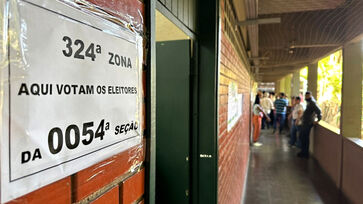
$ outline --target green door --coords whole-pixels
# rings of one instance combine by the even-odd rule
[[[190,149],[190,54],[190,40],[180,40],[174,41],[157,42],[156,46],[156,65],[157,69],[156,73],[156,203],[171,203],[175,204],[182,203],[189,203],[190,175],[189,155]]]

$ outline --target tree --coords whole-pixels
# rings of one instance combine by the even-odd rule
[[[336,127],[339,128],[340,124],[340,112],[341,100],[342,78],[342,51],[340,50],[324,58],[318,62],[318,92],[317,97],[318,103],[322,110],[323,120]]]

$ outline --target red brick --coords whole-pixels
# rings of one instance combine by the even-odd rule
[[[221,84],[219,87],[219,94],[228,94],[228,86]]]
[[[225,44],[227,42],[226,35],[222,34],[224,35],[221,36],[222,44]]]
[[[220,85],[224,85],[228,86],[229,81],[227,77],[223,75],[220,75],[220,83],[219,81]]]
[[[139,24],[143,25],[145,23],[145,6],[141,1],[135,0],[114,0],[110,1],[100,0],[88,0],[88,1],[101,7],[109,11],[112,15],[120,18],[129,22],[128,16],[132,16],[133,20],[136,25]]]
[[[228,66],[226,65],[221,64],[220,69],[220,73],[224,75],[228,76]],[[229,64],[227,63],[229,62],[227,58],[225,56],[225,64]]]
[[[247,162],[249,147],[249,129],[250,118],[249,114],[250,104],[249,100],[250,88],[250,77],[246,68],[234,48],[229,39],[222,33],[221,43],[223,53],[220,53],[223,59],[221,62],[219,94],[219,103],[218,122],[219,126],[218,143],[219,160],[218,173],[218,203],[225,204],[225,203],[232,204],[241,202],[241,197],[246,174]],[[231,81],[238,84],[238,93],[243,93],[243,110],[241,118],[229,132],[227,131],[228,101],[228,86]]]
[[[116,186],[110,190],[92,202],[90,203],[95,204],[119,204],[119,188],[120,187]]]
[[[224,114],[220,114],[219,117],[219,124],[223,124],[223,122],[227,120],[227,113],[222,113]]]
[[[219,110],[219,115],[221,115],[228,112],[228,104],[223,104],[225,105],[220,105]]]
[[[223,132],[227,130],[227,121],[224,121],[219,128],[219,135],[223,133]]]
[[[124,174],[134,165],[140,163],[144,160],[144,145],[140,145],[129,149],[110,158],[88,168],[79,172],[74,176],[73,181],[74,184],[73,195],[76,203],[77,202],[88,196],[92,193],[105,186],[111,182],[116,178]]]
[[[221,95],[220,98],[220,104],[227,104],[228,102],[228,95]]]
[[[70,177],[68,177],[63,179],[46,186],[40,189],[23,196],[7,203],[8,204],[25,203],[30,204],[34,204],[49,203],[49,201],[52,201],[52,203],[71,203],[71,181]]]
[[[138,199],[141,198],[144,193],[144,188],[145,172],[143,168],[142,170],[126,180],[126,181],[123,182],[120,193],[120,197],[122,201],[121,203],[124,204],[130,204],[134,202]]]

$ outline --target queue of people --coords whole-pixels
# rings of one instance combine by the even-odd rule
[[[291,110],[287,120],[291,122],[290,129],[290,138],[289,145],[292,147],[298,147],[302,149],[297,155],[298,157],[309,158],[309,136],[311,128],[321,120],[321,111],[314,98],[311,93],[312,92],[306,91],[304,98],[306,103],[306,107],[305,109],[302,103],[302,96],[291,97]],[[281,134],[284,128],[286,119],[287,107],[289,102],[286,95],[280,92],[273,103],[274,93],[263,93],[259,92],[256,96],[255,102],[253,108],[253,125],[254,129],[253,134],[253,138],[254,146],[261,146],[262,144],[258,141],[260,133],[260,130],[265,128],[269,129],[272,124],[273,127],[273,133],[275,133],[278,126],[279,133]]]

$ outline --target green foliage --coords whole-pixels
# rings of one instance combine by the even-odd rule
[[[341,100],[342,78],[342,51],[340,50],[336,52],[323,59],[318,62],[318,103],[322,110],[323,120],[336,127],[339,128],[340,122],[340,110]]]
[[[307,66],[303,67],[300,71],[300,86],[299,91],[303,93],[307,91],[308,77],[308,67]]]
[[[306,66],[304,67],[300,70],[300,77],[306,80],[307,82],[308,76],[308,67]]]

